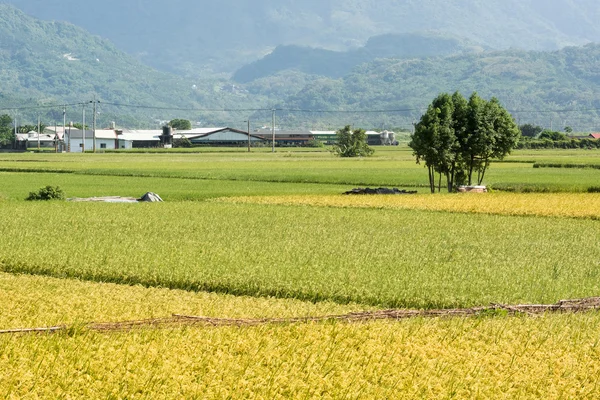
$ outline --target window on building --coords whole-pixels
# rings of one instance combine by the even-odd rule
[[[106,143],[101,143],[100,148],[102,149],[106,149]]]

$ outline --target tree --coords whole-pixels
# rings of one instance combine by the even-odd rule
[[[438,174],[437,191],[441,190],[442,175],[446,176],[448,190],[452,191],[456,186],[466,183],[470,185],[474,182],[475,173],[477,185],[482,183],[491,160],[504,158],[517,144],[521,134],[513,118],[500,104],[496,97],[487,102],[474,92],[468,101],[457,91],[454,95],[442,94],[435,99],[417,125],[409,145],[412,149],[418,163],[424,161],[428,171],[431,193],[435,192],[435,174]]]
[[[566,135],[560,132],[547,130],[545,130],[540,134],[539,139],[548,139],[554,141],[558,141],[567,140],[567,139]]]
[[[455,110],[452,98],[447,94],[440,94],[431,104],[415,128],[415,133],[411,138],[409,146],[413,149],[418,163],[424,161],[428,171],[430,191],[434,194],[436,187],[435,183],[436,173],[438,174],[438,191],[441,191],[441,175],[445,174],[448,180],[448,176],[453,173],[456,157],[455,151],[457,138],[453,126],[453,115]]]
[[[12,123],[12,118],[8,115],[5,114],[0,116],[0,147],[4,147],[12,144],[15,139],[14,132],[11,125]]]
[[[337,140],[333,147],[333,153],[341,157],[363,157],[370,156],[375,152],[367,143],[367,139],[365,130],[359,129],[352,130],[350,126],[348,125],[336,132]]]
[[[192,128],[191,123],[189,120],[181,119],[174,119],[169,122],[169,127],[170,125],[173,129],[180,130],[191,130]]]
[[[519,126],[520,132],[521,130],[521,135],[525,137],[534,138],[538,136],[543,130],[543,128],[539,126],[530,124],[524,124]]]
[[[173,147],[176,148],[191,148],[193,145],[191,141],[185,136],[182,135],[180,138],[174,140],[173,143]]]

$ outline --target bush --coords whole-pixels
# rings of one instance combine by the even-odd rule
[[[65,195],[62,189],[58,186],[54,187],[48,185],[44,188],[39,189],[37,192],[30,192],[26,200],[32,201],[37,200],[65,200]]]
[[[333,147],[332,152],[338,156],[343,157],[365,157],[370,156],[375,152],[372,148],[368,146],[366,132],[362,129],[358,129],[352,130],[349,124],[345,128],[338,130],[336,133],[337,140]]]
[[[600,186],[593,186],[588,188],[588,193],[600,193]]]

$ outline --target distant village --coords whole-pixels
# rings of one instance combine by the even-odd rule
[[[113,126],[108,129],[80,129],[60,126],[45,128],[43,132],[17,133],[14,150],[21,151],[40,149],[54,149],[58,152],[76,152],[91,151],[124,150],[140,148],[171,148],[184,141],[194,146],[212,146],[235,147],[250,146],[254,147],[269,146],[274,142],[277,147],[328,145],[335,143],[336,139],[336,131],[330,131],[276,130],[262,129],[250,132],[228,127],[200,128],[178,131],[168,128],[149,130],[141,130],[119,129]],[[398,145],[395,132],[385,131],[380,132],[366,131],[368,145]]]

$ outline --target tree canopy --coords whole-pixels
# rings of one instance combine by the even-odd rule
[[[337,140],[333,148],[333,153],[341,157],[361,157],[370,156],[375,152],[367,143],[367,139],[365,130],[359,129],[352,130],[351,126],[348,125],[336,132]]]
[[[191,130],[192,126],[190,121],[185,119],[174,119],[169,122],[169,127],[170,125],[173,129],[180,130]]]
[[[436,191],[436,176],[438,192],[441,190],[442,177],[445,176],[448,190],[453,191],[456,186],[464,184],[471,185],[475,183],[481,185],[491,161],[495,159],[503,159],[517,144],[521,133],[511,115],[504,109],[496,98],[486,101],[476,93],[472,94],[468,101],[458,92],[451,95],[444,93],[435,98],[416,126],[409,145],[412,149],[418,163],[424,162],[428,170],[430,188],[432,193]]]
[[[14,132],[11,125],[12,123],[12,119],[9,115],[5,114],[0,116],[0,147],[4,147],[12,144],[15,138],[14,136]]]

